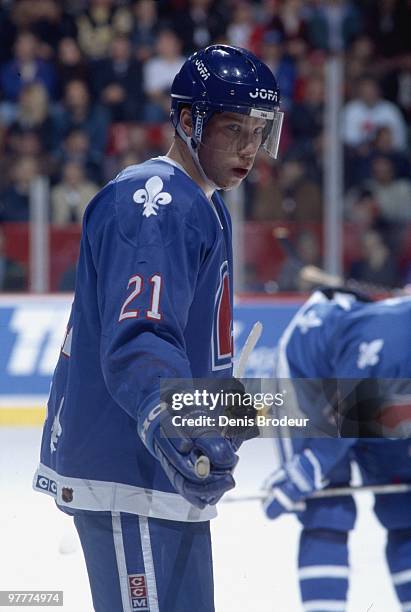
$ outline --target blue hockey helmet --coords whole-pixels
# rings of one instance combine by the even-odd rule
[[[283,113],[279,110],[280,96],[276,80],[270,69],[252,53],[244,49],[226,45],[212,45],[195,53],[188,58],[174,79],[171,90],[171,120],[178,133],[186,140],[180,125],[180,117],[181,109],[186,106],[191,107],[193,130],[190,146],[195,152],[202,140],[203,129],[215,112],[229,112],[266,120],[266,125],[261,143],[270,156],[276,158],[277,156],[283,118]]]

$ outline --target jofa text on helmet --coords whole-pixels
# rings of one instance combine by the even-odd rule
[[[278,92],[270,89],[261,88],[261,89],[257,88],[256,87],[255,92],[250,92],[249,95],[252,98],[256,98],[258,97],[264,100],[266,99],[270,101],[278,102]]]
[[[204,64],[202,60],[198,59],[195,62],[196,67],[199,72],[201,77],[205,80],[207,80],[210,76],[210,74],[208,70]]]

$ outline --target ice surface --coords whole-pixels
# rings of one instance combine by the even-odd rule
[[[37,428],[0,428],[0,547],[1,553],[0,590],[64,590],[64,608],[51,607],[46,609],[68,612],[93,612],[85,566],[77,536],[70,518],[56,509],[50,497],[34,493],[31,488],[31,481],[37,462],[41,431]],[[219,518],[212,523],[216,596],[216,612],[299,612],[301,608],[299,601],[296,568],[296,551],[299,529],[298,521],[292,516],[285,516],[273,522],[266,520],[257,501],[219,505]],[[372,497],[368,494],[358,494],[356,499],[359,511],[356,528],[350,540],[352,574],[348,612],[397,612],[399,608],[390,582],[383,555],[385,534],[372,514]],[[256,492],[264,478],[273,468],[272,440],[258,440],[246,443],[241,450],[241,459],[236,475],[238,495]],[[11,607],[2,610],[17,610]]]

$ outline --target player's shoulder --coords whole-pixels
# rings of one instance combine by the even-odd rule
[[[348,319],[349,324],[355,325],[360,329],[359,333],[377,332],[381,335],[390,338],[397,336],[411,343],[411,296],[407,297],[401,297],[382,300],[369,304],[365,304],[362,308],[352,312]]]
[[[191,209],[197,200],[206,199],[204,194],[200,188],[182,168],[163,157],[157,157],[140,164],[129,166],[119,173],[115,179],[116,195],[117,202],[126,204],[133,203],[137,210],[141,210],[142,215],[147,217],[158,216],[161,212],[174,213],[185,216]]]
[[[123,170],[98,193],[88,213],[88,228],[94,228],[93,234],[102,224],[106,227],[112,224],[127,241],[140,245],[160,243],[164,245],[182,235],[187,225],[196,227],[199,233],[213,221],[210,211],[211,207],[204,193],[200,188],[183,169],[161,158],[154,158],[140,164],[129,166]]]
[[[330,369],[335,347],[336,338],[341,338],[347,314],[357,307],[355,300],[347,294],[335,294],[331,295],[317,289],[299,309],[283,335],[280,346],[286,355],[289,363],[294,365],[300,376],[328,375]]]
[[[349,295],[336,293],[331,296],[325,292],[317,289],[302,306],[295,315],[293,322],[293,332],[309,336],[317,333],[324,334],[324,328],[331,326],[334,327],[346,314],[356,307],[356,301]]]

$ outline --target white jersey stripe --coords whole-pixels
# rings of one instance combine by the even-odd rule
[[[123,612],[131,612],[131,605],[129,593],[128,579],[126,562],[123,539],[120,513],[116,512],[111,512],[114,544],[115,549],[121,594],[123,608]]]
[[[345,612],[346,608],[346,602],[337,600],[314,600],[310,601],[304,602],[303,607],[304,612]]]
[[[67,476],[63,476],[41,463],[33,479],[33,488],[37,491],[53,496],[59,505],[85,510],[123,512],[150,517],[187,522],[207,521],[215,517],[217,513],[215,506],[208,506],[201,510],[191,504],[179,494],[147,489],[125,484],[105,481],[89,480]],[[63,491],[65,487],[71,488],[73,492],[73,499],[69,502],[64,501]]]
[[[315,566],[307,566],[299,569],[298,576],[300,580],[312,579],[331,578],[341,578],[348,579],[349,575],[349,568],[344,566],[326,565],[317,565]]]
[[[409,570],[404,570],[400,572],[394,573],[392,575],[392,580],[394,585],[398,586],[406,583],[411,582],[411,569],[407,569]]]
[[[318,459],[311,449],[304,449],[304,454],[311,463],[313,467],[314,475],[314,485],[316,489],[320,489],[325,485],[324,481],[321,465]]]
[[[139,523],[141,541],[147,584],[148,595],[150,612],[159,612],[159,607],[155,571],[150,536],[148,518],[140,516],[142,517],[138,517]]]

